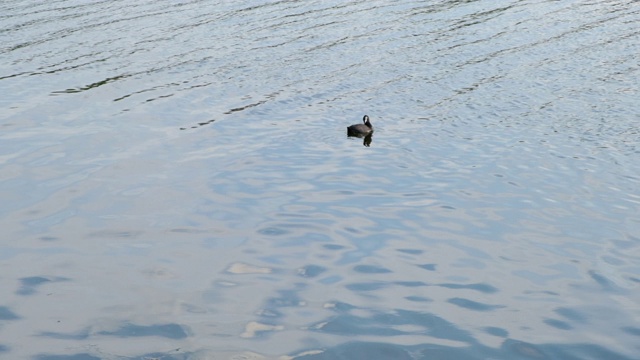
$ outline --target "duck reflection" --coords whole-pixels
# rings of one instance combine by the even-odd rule
[[[372,141],[373,134],[371,133],[370,133],[366,135],[360,134],[348,134],[348,137],[353,137],[362,138],[363,140],[363,146],[368,147],[371,145]]]

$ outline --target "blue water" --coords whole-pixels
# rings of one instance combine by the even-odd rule
[[[0,3],[0,313],[0,358],[49,360],[126,359],[640,359],[640,118],[637,108],[640,79],[640,3],[600,1],[395,1],[247,1],[243,2],[73,1],[13,0]],[[370,145],[346,136],[346,128],[368,114],[375,128]]]

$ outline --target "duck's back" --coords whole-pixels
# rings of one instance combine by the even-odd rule
[[[372,132],[373,128],[368,126],[364,124],[357,124],[347,127],[348,134],[356,134],[365,135]]]

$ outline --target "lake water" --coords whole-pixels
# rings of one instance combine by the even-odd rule
[[[640,62],[640,1],[509,1],[217,1],[9,0],[0,6],[0,358],[45,360],[150,359],[318,360],[323,359],[640,359]],[[367,113],[376,129],[370,144],[346,136],[346,126],[360,122]]]

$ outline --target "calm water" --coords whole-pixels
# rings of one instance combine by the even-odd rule
[[[0,353],[2,359],[279,359],[640,359],[640,90],[640,1],[201,1],[11,0],[0,3]],[[368,113],[376,129],[370,147],[346,135],[346,126],[358,122]]]

